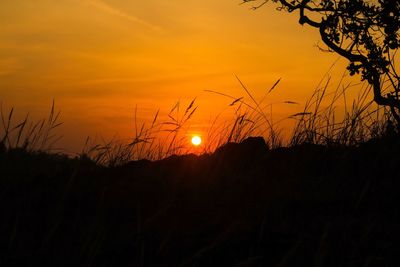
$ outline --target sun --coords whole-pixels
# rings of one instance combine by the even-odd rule
[[[202,142],[202,140],[200,136],[196,135],[192,137],[191,141],[194,146],[199,146]]]

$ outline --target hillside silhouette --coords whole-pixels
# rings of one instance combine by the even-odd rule
[[[397,136],[387,136],[354,146],[328,146],[304,144],[286,148],[269,149],[261,137],[251,137],[239,143],[228,143],[211,154],[174,156],[157,161],[139,160],[116,167],[102,167],[85,157],[72,159],[65,156],[14,149],[0,152],[1,221],[0,226],[0,266],[398,266],[400,253],[399,202],[400,176],[398,170],[400,163],[400,143]]]

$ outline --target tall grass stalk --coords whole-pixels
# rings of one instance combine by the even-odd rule
[[[265,103],[265,102],[272,91],[276,89],[282,78],[280,78],[266,91],[263,97],[259,101],[255,97],[244,83],[240,80],[238,76],[235,76],[247,97],[248,101],[244,96],[235,97],[228,94],[210,90],[204,90],[207,92],[219,95],[234,100],[228,105],[234,108],[234,120],[224,129],[229,129],[229,131],[220,133],[219,134],[223,141],[218,142],[219,144],[223,144],[227,142],[239,142],[251,136],[262,136],[265,138],[267,145],[271,148],[281,147],[284,143],[282,132],[280,125],[281,120],[274,122],[273,115],[273,105],[297,105],[297,102],[288,100],[284,101]]]
[[[246,96],[235,97],[228,94],[210,90],[205,91],[230,99],[228,106],[233,112],[232,120],[220,121],[222,116],[218,115],[211,119],[205,134],[205,143],[197,153],[211,153],[217,148],[229,142],[240,142],[251,136],[263,136],[270,147],[293,146],[306,143],[333,146],[331,145],[353,146],[372,138],[378,138],[387,134],[388,126],[393,119],[388,109],[374,105],[370,100],[371,88],[367,83],[354,84],[346,83],[344,74],[334,89],[330,93],[331,78],[327,74],[306,102],[304,108],[299,112],[285,118],[275,121],[273,117],[273,107],[278,104],[289,105],[299,105],[293,101],[286,101],[265,103],[272,91],[276,89],[281,80],[279,79],[267,90],[261,100],[257,100],[241,80],[236,77]],[[79,155],[89,158],[98,164],[109,166],[117,166],[133,160],[147,159],[152,160],[157,160],[176,154],[184,154],[193,152],[188,143],[188,136],[191,120],[197,110],[196,97],[185,106],[178,100],[166,115],[166,120],[160,121],[160,110],[157,111],[151,121],[139,123],[137,105],[134,109],[133,126],[133,136],[128,139],[119,139],[115,137],[110,140],[87,138],[84,147]],[[63,123],[59,122],[60,112],[55,110],[54,100],[47,118],[32,123],[28,113],[21,121],[14,123],[14,107],[7,111],[0,105],[1,126],[0,131],[0,146],[3,150],[22,149],[29,151],[50,151],[61,137],[56,134],[56,129]],[[291,134],[285,140],[280,123],[288,118],[295,121]],[[356,98],[349,103],[348,93],[352,87],[356,87],[359,93]],[[339,106],[343,106],[343,111],[338,110]]]
[[[335,145],[352,146],[367,141],[368,139],[381,137],[385,135],[387,130],[387,124],[392,119],[389,110],[384,107],[374,105],[371,96],[371,87],[366,83],[362,83],[353,85],[349,84],[344,84],[344,75],[343,75],[334,91],[328,93],[328,88],[330,84],[330,77],[314,91],[312,95],[306,102],[303,111],[289,116],[296,121],[290,141],[289,145],[293,146],[305,143],[324,145]],[[347,96],[348,90],[357,85],[358,95],[350,104]],[[343,107],[343,115],[339,116],[337,110],[341,98]]]
[[[15,123],[14,114],[14,108],[11,108],[7,113],[4,108],[1,102],[0,105],[0,115],[1,119],[0,136],[0,147],[5,150],[18,149],[23,149],[27,151],[52,151],[55,145],[63,136],[56,133],[57,128],[63,124],[59,122],[60,116],[60,111],[55,111],[55,102],[53,102],[47,118],[35,122],[29,119],[29,114],[26,115],[23,120]]]
[[[120,165],[132,160],[138,160],[142,159],[157,160],[176,154],[186,154],[188,150],[186,134],[190,125],[190,121],[197,109],[196,102],[196,97],[182,110],[180,101],[176,102],[167,115],[167,120],[159,122],[160,111],[158,110],[150,123],[143,122],[139,125],[137,115],[137,107],[135,107],[134,114],[134,136],[129,140],[123,140],[113,139],[109,141],[101,140],[100,144],[95,140],[93,140],[88,137],[81,155],[90,158],[98,164],[110,166]]]

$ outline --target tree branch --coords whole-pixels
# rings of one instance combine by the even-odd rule
[[[338,46],[332,41],[329,38],[326,33],[326,23],[324,20],[320,25],[319,30],[322,41],[330,48],[337,53],[352,62],[360,62],[363,64],[368,64],[368,60],[366,57],[359,54],[355,54],[351,53],[351,51],[346,50]]]

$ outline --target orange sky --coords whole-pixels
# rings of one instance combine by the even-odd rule
[[[334,61],[335,55],[320,52],[316,47],[319,40],[316,30],[298,25],[296,16],[280,13],[270,4],[255,12],[250,10],[250,5],[239,5],[240,1],[230,0],[186,0],[148,0],[144,1],[114,0],[2,0],[0,12],[0,99],[6,107],[14,106],[21,114],[29,112],[34,116],[44,116],[50,107],[53,98],[62,113],[64,138],[60,145],[66,149],[76,151],[82,146],[87,135],[110,137],[117,133],[124,138],[132,134],[133,109],[138,105],[138,118],[149,118],[160,108],[164,115],[178,99],[188,104],[192,98],[197,97],[198,110],[193,118],[193,124],[204,124],[212,116],[226,110],[230,100],[203,91],[208,89],[239,96],[245,95],[234,75],[238,75],[257,97],[261,97],[279,77],[283,79],[267,102],[287,100],[304,102]],[[276,117],[286,116],[299,111],[299,107],[285,107],[275,106]]]

